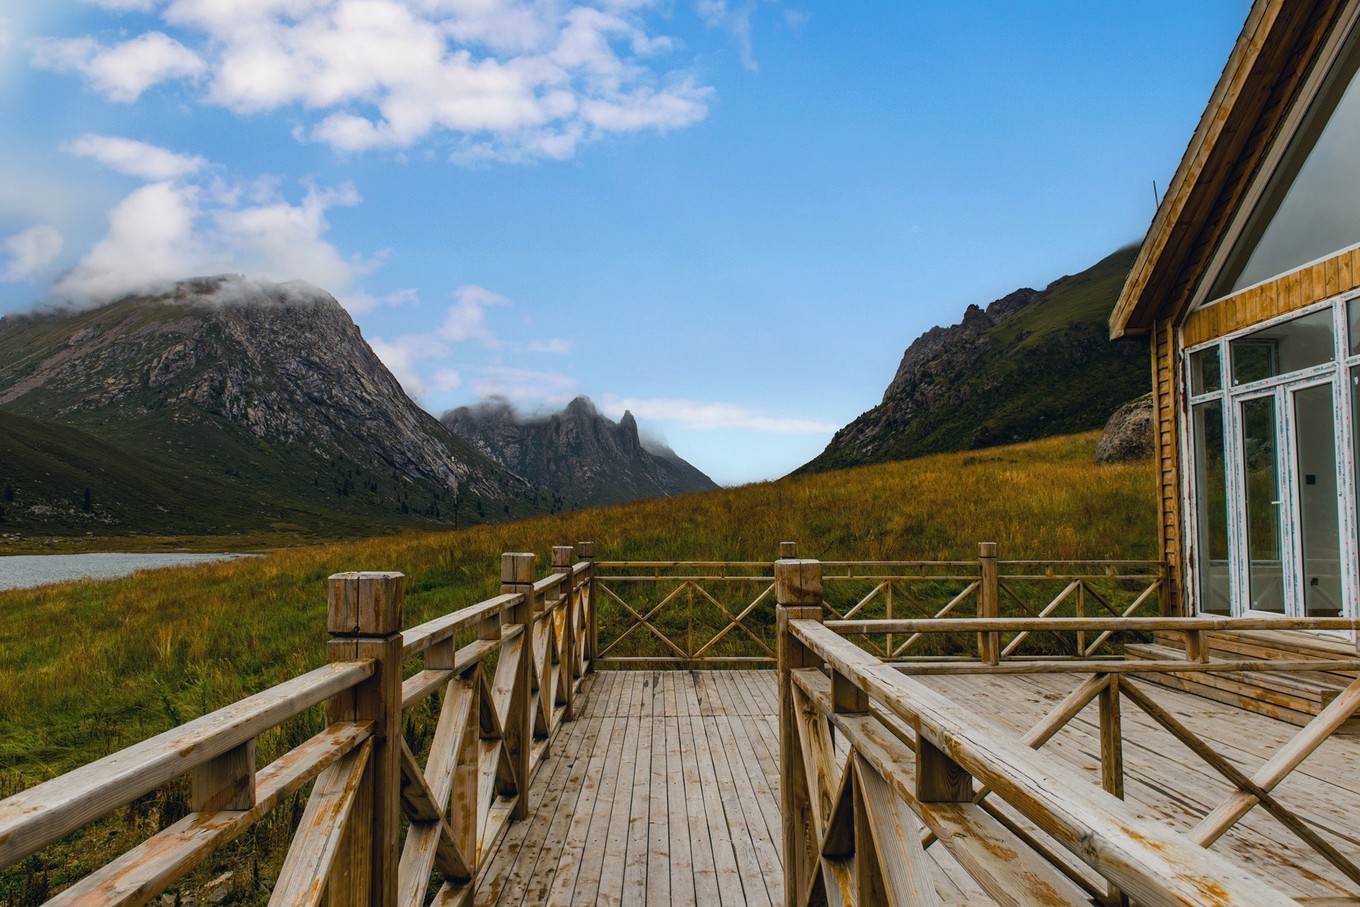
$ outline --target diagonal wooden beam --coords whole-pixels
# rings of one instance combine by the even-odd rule
[[[1047,605],[1036,616],[1040,618],[1046,617],[1059,607],[1074,591],[1081,587],[1081,581],[1077,580],[1070,583]],[[1030,635],[1031,631],[1026,630],[1017,633],[1001,652],[1002,656],[1011,654],[1019,645],[1022,641]]]
[[[942,618],[951,612],[979,587],[980,581],[972,581],[942,608],[933,615],[934,619]],[[918,632],[913,634],[891,653],[893,658],[899,656],[925,635]]]
[[[644,627],[679,656],[685,658],[689,657],[687,653],[668,638],[651,623],[651,619],[685,589],[690,583],[686,580],[643,616],[605,585],[600,584],[599,588],[628,612],[635,620],[602,651],[601,655],[605,655],[637,628]]]
[[[418,907],[422,903],[431,865],[449,880],[464,881],[473,877],[472,861],[462,853],[444,812],[439,806],[413,755],[403,741],[402,772],[402,806],[411,822],[399,867],[400,892],[399,902],[407,907]],[[463,748],[461,738],[453,756]]]
[[[1150,597],[1160,589],[1160,582],[1154,582],[1138,596],[1131,603],[1118,617],[1129,617]],[[1093,653],[1112,635],[1114,631],[1107,630],[1098,635],[1083,651],[1083,656],[1089,656]]]
[[[874,599],[888,586],[888,582],[884,581],[879,584],[853,606],[845,612],[843,619],[850,619]]]
[[[1278,802],[1269,791],[1259,785],[1195,734],[1174,716],[1157,704],[1138,687],[1124,678],[1118,683],[1117,688],[1164,728],[1240,790],[1250,794],[1283,825],[1304,841],[1353,882],[1360,884],[1360,869],[1293,812]]]
[[[748,616],[767,598],[774,592],[775,587],[772,583],[764,589],[752,602],[746,605],[743,609],[731,623],[697,650],[695,654],[696,658],[700,657],[724,638],[734,628],[737,623],[742,621]]]
[[[942,903],[931,877],[928,858],[921,843],[923,828],[918,817],[864,758],[852,750],[847,768],[853,768],[856,787],[856,854],[863,848],[872,852],[856,862],[873,878],[872,886],[866,886],[866,878],[859,878],[861,897],[858,902],[865,904],[883,904],[887,907],[933,907]],[[867,888],[877,893],[872,899],[864,897]]]
[[[693,584],[694,588],[707,600],[720,610],[730,620],[729,627],[735,625],[741,629],[771,657],[775,657],[775,653],[768,644],[743,623],[733,616],[727,608],[698,584]]]
[[[1252,777],[1252,781],[1264,790],[1272,790],[1310,755],[1360,708],[1360,679],[1356,679],[1311,721],[1283,746]],[[1211,845],[1259,802],[1251,793],[1240,790],[1233,793],[1218,807],[1205,816],[1189,833],[1192,838],[1205,846]]]
[[[315,907],[321,903],[332,868],[346,833],[354,804],[363,787],[372,746],[369,739],[326,769],[318,776],[272,892],[269,907]]]

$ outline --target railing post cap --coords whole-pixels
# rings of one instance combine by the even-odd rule
[[[344,572],[331,575],[328,580],[328,607],[327,628],[331,634],[363,636],[386,636],[400,632],[403,619],[405,575],[399,572]]]
[[[794,541],[781,541],[779,544],[779,557],[782,559],[791,559],[797,557],[797,543]]]
[[[582,559],[589,560],[593,558],[593,541],[581,541],[576,544],[575,549],[578,556]]]
[[[501,581],[503,585],[516,585],[529,584],[533,582],[534,563],[536,555],[530,552],[507,552],[502,554],[501,563]]]
[[[574,556],[574,550],[573,546],[568,545],[566,546],[553,546],[552,551],[552,567],[566,567],[572,565]]]
[[[781,606],[821,606],[823,595],[822,566],[819,560],[782,558],[776,561],[774,570],[777,604]]]
[[[986,558],[995,558],[997,555],[997,543],[993,542],[979,542],[979,556]]]

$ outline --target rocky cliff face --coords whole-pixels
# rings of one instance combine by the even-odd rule
[[[1116,406],[1145,390],[1149,380],[1146,347],[1140,340],[1109,342],[1106,322],[1136,250],[1125,248],[1083,272],[1057,280],[1043,290],[1019,289],[983,307],[969,306],[959,324],[929,329],[909,346],[880,403],[837,433],[824,452],[799,471],[816,471],[912,457],[927,453],[983,447],[1100,427]]]
[[[485,518],[539,508],[529,485],[458,439],[410,400],[366,343],[344,309],[329,295],[308,285],[256,283],[239,278],[220,277],[185,281],[160,294],[132,297],[89,311],[44,313],[0,319],[0,407],[14,413],[79,428],[140,455],[217,470],[250,486],[276,485],[283,497],[338,497],[342,506],[450,520]]]
[[[475,407],[464,407],[445,413],[441,420],[449,430],[507,468],[553,495],[555,509],[599,505],[715,488],[713,481],[667,448],[643,444],[634,417],[626,412],[618,424],[599,413],[588,398],[577,397],[560,413],[538,418],[522,418],[505,400],[492,400]]]

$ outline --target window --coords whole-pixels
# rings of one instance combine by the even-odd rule
[[[1349,300],[1347,307],[1348,311],[1348,325],[1349,351],[1351,355],[1360,355],[1360,298]]]
[[[1360,141],[1360,80],[1355,78],[1360,56],[1354,38],[1311,106],[1230,255],[1209,298],[1219,298],[1324,257],[1360,242],[1360,156],[1354,152]]]
[[[1218,345],[1192,354],[1190,358],[1191,386],[1191,393],[1195,395],[1221,390],[1222,384],[1220,361],[1220,354]]]
[[[1196,501],[1196,512],[1198,516],[1198,567],[1200,610],[1205,613],[1227,615],[1231,613],[1231,597],[1225,455],[1222,400],[1214,400],[1194,406],[1193,418]]]
[[[1279,451],[1275,395],[1247,399],[1240,404],[1241,444],[1244,461],[1244,475],[1248,581],[1248,609],[1281,614],[1285,611],[1281,521],[1283,517],[1279,480]]]
[[[1269,327],[1233,341],[1229,343],[1234,385],[1247,384],[1328,362],[1334,358],[1332,312],[1330,308]]]

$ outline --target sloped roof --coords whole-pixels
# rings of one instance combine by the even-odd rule
[[[1111,337],[1146,332],[1161,314],[1179,310],[1195,287],[1310,68],[1325,37],[1345,5],[1345,0],[1255,0],[1237,41],[1151,225],[1110,318]]]

